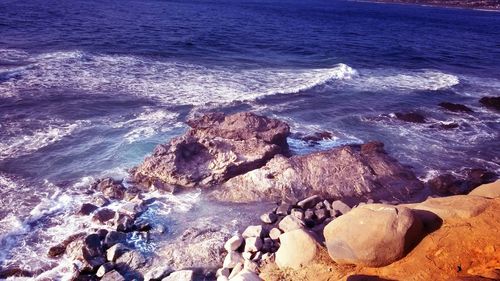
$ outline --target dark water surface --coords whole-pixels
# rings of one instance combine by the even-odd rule
[[[125,170],[140,162],[155,146],[185,131],[184,121],[195,113],[211,110],[233,111],[249,110],[287,120],[295,131],[310,133],[325,130],[333,131],[337,137],[312,148],[297,140],[290,139],[291,147],[298,153],[375,139],[385,142],[388,151],[403,163],[412,166],[418,175],[424,178],[442,171],[454,171],[466,167],[481,167],[500,172],[500,115],[479,105],[482,96],[498,96],[500,92],[500,14],[495,12],[339,1],[75,1],[38,0],[28,1],[0,0],[0,266],[17,265],[34,269],[51,264],[45,259],[46,247],[89,222],[68,217],[78,204],[89,199],[79,191],[94,179],[103,176],[125,176]],[[208,222],[231,207],[204,202],[197,191],[177,198],[165,198],[158,211],[173,230],[164,240],[172,238],[184,227],[179,218],[196,211]],[[427,124],[404,123],[391,118],[394,112],[418,111],[427,117]],[[463,103],[475,111],[471,114],[445,112],[436,105],[444,101]],[[458,123],[459,127],[449,130],[434,128],[442,124]],[[155,245],[142,245],[154,250]]]

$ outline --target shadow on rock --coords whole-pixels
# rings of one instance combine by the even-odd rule
[[[347,281],[394,281],[394,279],[391,279],[381,278],[377,276],[367,275],[352,275],[347,278]]]

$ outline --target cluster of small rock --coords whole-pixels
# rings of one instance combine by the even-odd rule
[[[139,217],[153,200],[143,200],[138,194],[115,211],[107,207],[113,199],[125,199],[127,190],[121,183],[110,179],[103,179],[95,183],[92,188],[99,191],[104,195],[96,195],[92,203],[86,203],[82,204],[77,214],[81,216],[92,216],[92,222],[102,225],[102,228],[94,229],[90,234],[83,232],[72,235],[62,242],[50,248],[48,252],[49,257],[57,258],[65,254],[68,259],[73,261],[73,266],[71,270],[72,280],[112,280],[116,281],[137,279],[142,280],[144,274],[143,270],[148,262],[144,255],[127,243],[127,236],[140,237],[148,241],[150,232],[164,233],[165,229],[162,225],[154,225],[144,220]],[[146,274],[143,279],[152,280],[193,280],[193,273],[190,269],[171,273],[171,271],[157,269]]]
[[[280,247],[280,236],[284,233],[290,232],[299,229],[313,229],[322,227],[335,218],[348,212],[351,208],[340,200],[334,201],[323,200],[320,195],[314,195],[298,202],[294,205],[287,203],[281,203],[276,209],[271,212],[261,215],[262,225],[252,225],[247,227],[242,234],[238,234],[232,237],[225,243],[224,247],[227,252],[223,266],[217,272],[218,281],[231,280],[260,280],[257,275],[259,272],[259,267],[265,263],[274,261],[276,253]]]

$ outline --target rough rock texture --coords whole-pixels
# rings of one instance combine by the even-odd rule
[[[321,250],[320,257],[307,266],[298,270],[281,270],[272,263],[261,269],[260,277],[269,281],[285,280],[290,281],[325,281],[340,280],[344,281],[367,280],[428,280],[439,281],[462,280],[499,280],[500,256],[500,217],[498,213],[500,209],[500,198],[495,199],[487,199],[488,207],[476,216],[470,218],[448,217],[442,223],[441,227],[423,238],[407,256],[387,266],[376,268],[357,266],[345,266],[334,263],[328,255]]]
[[[297,229],[286,233],[285,233],[280,236],[281,245],[279,249],[276,253],[276,264],[281,268],[291,267],[289,268],[299,269],[300,267],[309,263],[315,258],[318,249],[318,245],[314,238],[305,229]]]
[[[500,180],[498,180],[492,183],[482,185],[471,191],[469,194],[470,195],[480,196],[488,198],[496,198],[500,197]]]
[[[367,204],[354,209],[342,216],[329,223],[324,230],[325,243],[328,249],[330,255],[334,261],[340,264],[352,264],[376,267],[387,265],[403,257],[422,234],[422,225],[420,220],[407,208],[381,204]]]
[[[435,214],[444,220],[451,217],[467,218],[471,218],[476,216],[485,210],[490,205],[489,199],[477,196],[459,195],[437,198],[430,198],[423,202],[414,204],[408,204],[400,205],[416,210],[426,211]]]
[[[188,121],[190,128],[185,135],[171,140],[169,144],[157,146],[152,155],[136,168],[133,174],[135,181],[147,186],[153,185],[157,182],[164,184],[186,187],[199,186],[207,186],[220,183],[232,177],[260,167],[275,155],[287,149],[286,138],[289,134],[289,126],[285,123],[277,120],[259,116],[252,113],[244,112],[227,116],[215,113],[205,115],[200,118]]]
[[[417,180],[414,174],[385,153],[382,143],[374,142],[358,146],[346,146],[325,151],[288,158],[278,154],[263,167],[233,178],[224,183],[221,188],[213,192],[212,196],[219,200],[242,202],[266,200],[278,200],[283,199],[293,202],[312,195],[321,195],[326,198],[332,197],[357,196],[369,195],[374,198],[406,200],[416,191],[422,188],[421,182]]]
[[[225,251],[223,247],[225,241],[231,237],[231,234],[214,226],[205,226],[207,227],[194,228],[190,228],[183,233],[180,237],[158,250],[160,256],[162,256],[161,265],[168,266],[173,270],[178,270],[186,268],[198,267],[211,268],[217,268],[223,263],[224,253]]]

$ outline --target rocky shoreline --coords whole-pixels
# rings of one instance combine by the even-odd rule
[[[90,186],[87,192],[93,196],[92,202],[84,202],[75,215],[89,217],[96,227],[73,234],[48,250],[48,256],[55,260],[64,259],[71,261],[71,265],[61,269],[68,280],[262,280],[301,280],[296,276],[283,277],[286,270],[299,271],[316,264],[321,259],[337,265],[350,264],[362,268],[376,268],[388,266],[402,259],[428,236],[450,220],[473,218],[492,208],[498,211],[500,184],[495,174],[481,169],[469,169],[460,177],[449,174],[441,175],[425,183],[420,181],[411,170],[387,154],[382,143],[374,141],[359,145],[349,145],[304,155],[292,155],[287,143],[291,128],[285,122],[245,112],[230,115],[211,113],[188,121],[189,129],[185,134],[157,147],[140,165],[132,169],[128,178],[123,180],[101,179]],[[131,243],[131,239],[148,241],[150,237],[165,234],[165,226],[154,221],[144,220],[141,216],[155,201],[155,197],[146,196],[153,191],[173,194],[198,187],[213,201],[240,203],[270,202],[276,206],[255,216],[260,218],[262,224],[252,224],[235,235],[210,226],[188,229],[175,242],[151,255],[144,254]],[[16,268],[1,268],[0,279],[12,276],[32,277],[36,274]],[[424,122],[426,118],[415,113],[401,113],[395,117],[405,122]],[[330,131],[302,137],[312,142],[331,136]],[[440,106],[447,110],[467,112],[465,107],[455,104],[445,103]],[[480,101],[492,110],[498,110],[498,97]],[[491,271],[481,273],[489,278],[499,271]],[[498,231],[499,224],[493,222],[491,231]],[[493,239],[494,247],[499,247],[499,239]],[[441,198],[431,197],[454,195]]]

